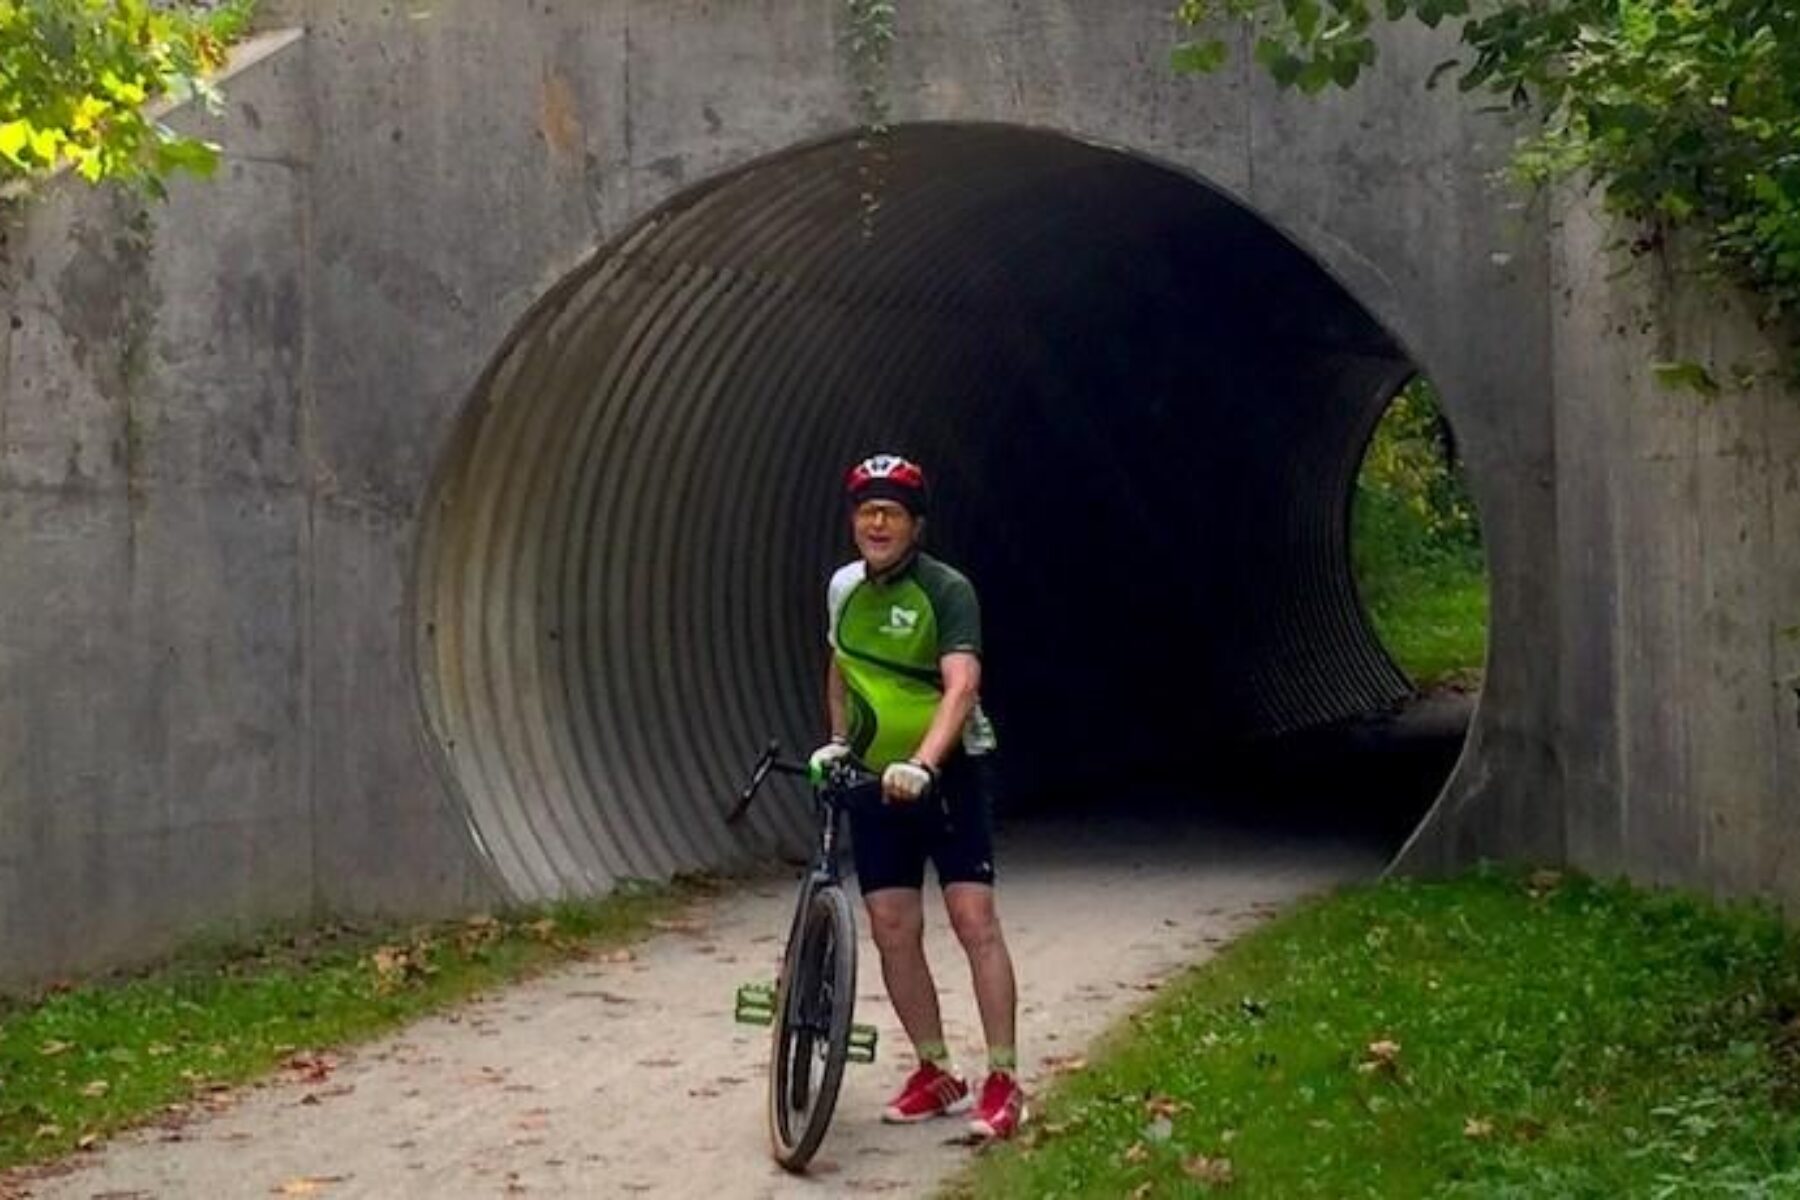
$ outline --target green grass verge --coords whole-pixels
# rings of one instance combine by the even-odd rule
[[[623,946],[708,887],[698,880],[673,886],[630,885],[601,900],[408,929],[337,928],[264,936],[248,947],[192,947],[167,964],[141,976],[60,989],[45,997],[0,1001],[0,1168],[49,1158],[179,1107],[220,1088],[264,1075],[298,1054],[368,1038],[491,987],[562,962]]]
[[[1795,936],[1768,913],[1717,909],[1697,900],[1541,874],[1530,879],[1487,873],[1449,884],[1387,883],[1311,904],[1240,940],[1108,1037],[1090,1067],[1057,1080],[1025,1138],[986,1156],[949,1190],[952,1196],[1051,1198],[1231,1195],[1246,1197],[1800,1197],[1800,953]]]
[[[1422,691],[1448,686],[1472,686],[1478,683],[1485,658],[1489,615],[1489,594],[1485,573],[1462,564],[1449,564],[1438,569],[1416,568],[1386,578],[1382,588],[1365,596],[1375,628],[1395,660]]]
[[[1488,581],[1479,546],[1446,545],[1432,534],[1419,516],[1393,496],[1365,491],[1357,497],[1352,528],[1352,550],[1359,590],[1379,636],[1395,660],[1422,691],[1441,686],[1477,686],[1485,659],[1489,619]]]

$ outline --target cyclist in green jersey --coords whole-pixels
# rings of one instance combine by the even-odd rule
[[[894,455],[876,455],[850,470],[846,489],[858,559],[836,572],[828,587],[830,663],[826,688],[831,740],[810,756],[816,774],[837,758],[850,754],[881,775],[885,804],[851,813],[855,865],[890,998],[920,1061],[882,1116],[890,1122],[915,1122],[974,1109],[969,1127],[983,1138],[1011,1137],[1025,1117],[1023,1092],[1016,1080],[1016,985],[995,905],[990,798],[985,776],[996,738],[979,703],[982,640],[975,590],[963,574],[920,551],[929,493],[919,466]],[[926,860],[935,868],[950,921],[969,961],[989,1058],[989,1074],[977,1098],[953,1067],[944,1039],[937,992],[924,952],[922,887]]]

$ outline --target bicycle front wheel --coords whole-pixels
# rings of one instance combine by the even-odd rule
[[[787,1171],[802,1172],[821,1143],[831,1120],[847,1060],[855,996],[856,944],[854,919],[849,900],[840,886],[824,886],[812,894],[794,945],[790,945],[776,1001],[769,1089],[769,1125],[774,1158]]]

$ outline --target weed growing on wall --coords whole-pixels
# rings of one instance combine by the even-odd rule
[[[864,239],[872,238],[885,187],[887,159],[886,141],[891,117],[890,82],[890,59],[895,36],[895,0],[843,0],[847,20],[846,49],[856,94],[857,115],[861,126],[857,142],[860,214]]]

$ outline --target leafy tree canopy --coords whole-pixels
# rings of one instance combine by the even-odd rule
[[[1692,228],[1717,272],[1762,296],[1769,319],[1800,316],[1800,0],[1182,0],[1178,12],[1194,35],[1175,51],[1179,68],[1214,71],[1230,57],[1222,22],[1251,28],[1255,59],[1278,83],[1310,92],[1353,85],[1377,57],[1371,29],[1379,22],[1417,21],[1429,26],[1461,18],[1465,57],[1442,65],[1431,79],[1453,72],[1462,90],[1491,91],[1534,124],[1513,158],[1517,175],[1534,184],[1583,172],[1599,186],[1611,211],[1646,224],[1648,246],[1666,229]],[[1800,332],[1790,335],[1790,358],[1800,366]]]
[[[177,133],[156,119],[157,105],[196,97],[215,98],[204,77],[224,62],[226,44],[246,26],[253,0],[231,0],[203,9],[155,4],[148,0],[0,0],[0,196],[17,193],[24,184],[68,167],[92,182],[116,178],[160,193],[163,179],[175,170],[209,173],[217,161],[217,147]]]

